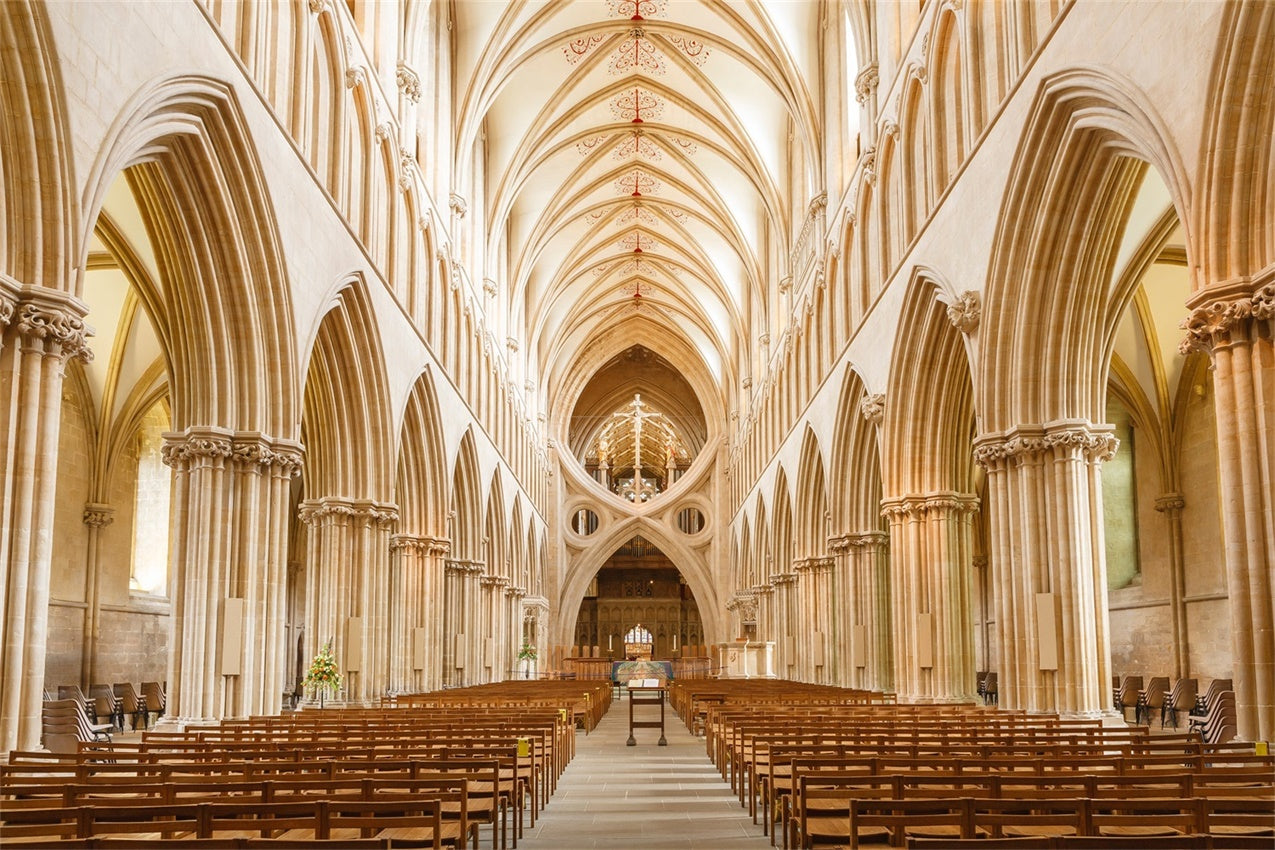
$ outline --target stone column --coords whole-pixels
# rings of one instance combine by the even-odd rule
[[[482,663],[480,635],[482,612],[479,607],[480,599],[480,577],[484,571],[483,562],[467,559],[445,559],[446,577],[446,621],[444,625],[445,660],[444,681],[452,685],[472,684],[478,681]],[[459,659],[464,662],[463,668],[457,668],[456,663]]]
[[[1204,351],[1212,360],[1219,461],[1219,476],[1233,654],[1233,676],[1237,702],[1238,733],[1242,738],[1267,740],[1275,737],[1275,605],[1272,594],[1275,584],[1275,452],[1275,292],[1275,269],[1273,265],[1254,278],[1210,286],[1195,293],[1187,302],[1192,311],[1182,325],[1188,334],[1180,346],[1181,352]]]
[[[1174,652],[1174,675],[1179,678],[1189,675],[1189,634],[1186,616],[1183,535],[1181,512],[1185,505],[1182,495],[1178,493],[1170,493],[1161,496],[1155,500],[1155,509],[1165,515],[1169,528],[1170,605],[1171,609]]]
[[[311,658],[331,639],[337,666],[342,674],[347,704],[371,705],[390,689],[389,528],[397,519],[397,508],[372,501],[326,497],[301,503],[300,518],[312,528],[307,552],[307,659]]]
[[[863,663],[857,665],[857,687],[883,691],[893,691],[895,686],[893,671],[893,640],[888,535],[878,530],[847,535],[851,561],[849,579],[852,583],[851,616],[863,643],[862,647],[855,647],[856,658]]]
[[[173,605],[172,640],[169,665],[168,723],[196,723],[226,717],[279,713],[286,683],[287,550],[290,483],[301,467],[302,449],[296,442],[270,439],[260,434],[207,426],[166,434],[162,460],[173,469],[169,586]]]
[[[1103,535],[1100,464],[1113,456],[1118,445],[1109,428],[1075,420],[1062,420],[1039,426],[1020,426],[1007,432],[982,436],[976,442],[974,457],[987,471],[989,500],[989,568],[995,602],[995,629],[1001,654],[998,685],[1001,707],[1095,718],[1110,711],[1110,651],[1108,601]]]
[[[417,693],[438,687],[441,668],[443,607],[441,589],[442,558],[450,544],[440,538],[399,534],[390,538],[390,631],[391,647],[390,688],[394,693]]]
[[[882,500],[883,510],[891,525],[890,585],[891,619],[895,634],[893,662],[896,689],[901,700],[929,702],[972,701],[974,686],[973,631],[971,608],[972,513],[978,508],[978,499],[966,494],[943,492]]]
[[[85,305],[68,294],[40,287],[24,287],[0,276],[0,414],[0,552],[7,569],[0,590],[0,627],[4,643],[0,651],[0,751],[38,748],[41,735],[41,713],[47,643],[49,593],[62,388],[65,367],[70,358],[91,359],[84,322]]]
[[[834,603],[830,588],[834,559],[826,556],[809,558],[796,562],[797,613],[795,622],[802,632],[798,654],[798,677],[805,681],[824,683],[832,680],[835,655],[831,647],[833,636],[832,622]]]
[[[83,515],[83,522],[88,528],[86,563],[86,602],[81,667],[81,684],[87,685],[97,681],[97,666],[98,644],[100,640],[100,590],[101,586],[100,541],[101,530],[113,523],[114,507],[100,503],[86,503]]]
[[[850,535],[835,535],[828,538],[828,550],[831,554],[832,567],[829,572],[829,600],[830,604],[828,648],[827,652],[828,680],[833,684],[845,687],[860,687],[858,670],[855,664],[854,609],[857,602],[854,586],[850,539]]]

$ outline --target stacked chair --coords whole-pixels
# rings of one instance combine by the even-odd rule
[[[122,727],[122,717],[129,714],[132,718],[132,729],[136,732],[140,720],[142,728],[146,728],[147,724],[148,706],[146,699],[138,694],[131,682],[113,684],[113,693],[118,700]]]
[[[1146,689],[1139,694],[1135,710],[1135,723],[1141,723],[1145,722],[1150,727],[1152,711],[1162,711],[1168,689],[1169,677],[1151,677]]]
[[[1178,725],[1179,713],[1186,714],[1193,709],[1198,692],[1198,680],[1193,678],[1182,678],[1177,680],[1169,694],[1165,699],[1161,708],[1161,728],[1165,725],[1166,719],[1171,719],[1175,730]]]

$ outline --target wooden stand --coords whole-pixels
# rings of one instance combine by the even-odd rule
[[[665,687],[629,687],[629,719],[630,733],[626,746],[636,746],[636,740],[633,733],[634,728],[660,728],[659,746],[667,746],[664,730],[665,716]],[[660,707],[660,721],[635,721],[634,716],[634,705],[656,705]]]

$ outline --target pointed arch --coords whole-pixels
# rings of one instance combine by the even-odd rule
[[[0,103],[5,103],[12,119],[0,122],[0,279],[7,277],[18,284],[64,289],[75,277],[70,271],[74,259],[73,240],[78,228],[70,173],[69,136],[61,82],[56,63],[46,60],[55,53],[45,17],[45,3],[17,0],[0,5]]]
[[[86,182],[84,205],[88,229],[79,238],[77,293],[82,289],[89,245],[110,187],[124,172],[150,231],[166,301],[150,305],[150,318],[170,345],[166,352],[173,389],[173,430],[212,425],[296,440],[300,398],[300,376],[289,286],[272,203],[248,127],[233,90],[220,81],[188,76],[168,78],[148,85],[131,98],[112,127]],[[217,250],[208,250],[207,233],[223,234]]]
[[[944,303],[939,302],[937,290],[951,291],[934,271],[915,269],[904,303],[893,353],[883,424],[885,442],[896,449],[888,453],[883,478],[885,493],[895,496],[951,491],[965,493],[973,492],[972,445],[974,404],[969,364],[961,336],[947,317]]]
[[[451,548],[451,557],[458,560],[480,561],[482,555],[481,545],[483,513],[482,493],[479,478],[479,466],[472,426],[465,431],[453,466],[451,500],[449,513]]]
[[[1118,323],[1136,289],[1136,280],[1125,280],[1122,291],[1109,291],[1123,229],[1148,162],[1161,174],[1186,233],[1188,256],[1193,251],[1187,179],[1170,135],[1136,87],[1102,70],[1069,70],[1052,75],[1041,84],[1017,152],[997,226],[983,311],[983,333],[999,342],[987,348],[980,364],[979,385],[986,388],[979,408],[984,431],[997,432],[1025,423],[1044,423],[1062,419],[1103,422],[1107,369]]]
[[[426,367],[413,385],[409,395],[401,433],[396,480],[395,498],[400,511],[400,528],[404,533],[440,537],[445,535],[449,485],[446,475],[446,454],[441,417],[431,368]]]
[[[394,436],[389,419],[390,410],[383,347],[363,277],[356,275],[340,283],[331,307],[320,322],[308,368],[302,424],[309,455],[306,478],[311,496],[339,496],[388,501],[393,493]]]
[[[823,555],[827,550],[827,541],[829,534],[829,513],[824,460],[817,436],[812,428],[807,425],[803,440],[797,480],[798,505],[795,550],[797,558],[807,558]]]
[[[853,366],[847,366],[843,379],[829,468],[831,478],[843,483],[829,492],[833,534],[880,529],[881,524],[880,505],[882,494],[882,465],[877,426],[863,417],[861,406],[868,394],[860,376]]]

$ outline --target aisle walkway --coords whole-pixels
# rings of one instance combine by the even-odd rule
[[[666,747],[657,747],[659,729],[636,729],[637,747],[627,747],[629,705],[617,699],[592,734],[577,733],[577,754],[562,776],[557,790],[533,830],[528,828],[518,850],[582,850],[586,848],[661,850],[769,850],[770,845],[706,756],[703,739],[693,738],[670,708],[666,708]],[[658,719],[658,707],[638,707],[638,719]]]

